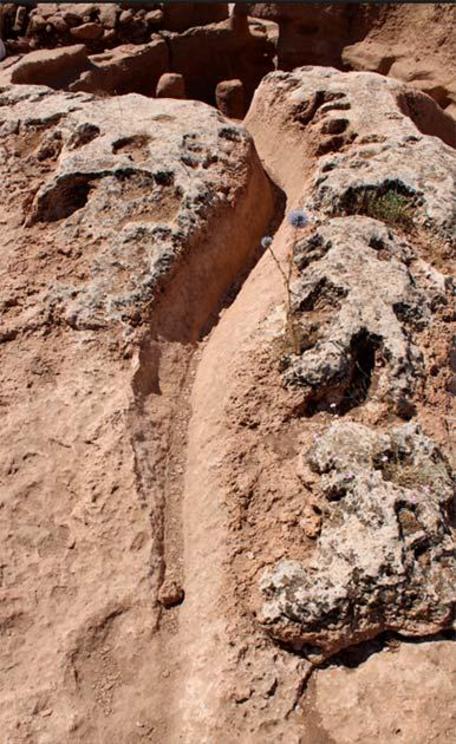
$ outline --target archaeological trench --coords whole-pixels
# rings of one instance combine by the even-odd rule
[[[1,442],[0,473],[0,742],[7,744],[450,744],[456,740],[456,9],[455,5],[147,3],[3,3],[0,7]]]

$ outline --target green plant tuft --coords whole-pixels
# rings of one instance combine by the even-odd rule
[[[413,197],[400,193],[392,187],[382,193],[374,189],[366,188],[351,194],[350,205],[345,211],[352,214],[363,214],[391,225],[398,226],[410,231],[414,228],[415,207]]]

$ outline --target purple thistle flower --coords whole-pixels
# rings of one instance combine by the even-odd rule
[[[266,249],[270,247],[273,241],[272,237],[268,236],[264,236],[261,240],[261,244],[262,248]]]
[[[307,226],[309,222],[309,218],[305,211],[301,209],[294,209],[289,212],[288,216],[288,220],[289,224],[296,228],[303,228]]]

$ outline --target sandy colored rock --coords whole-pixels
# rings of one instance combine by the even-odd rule
[[[454,104],[456,91],[453,84],[452,77],[447,71],[441,68],[436,68],[431,64],[419,64],[414,60],[405,58],[399,59],[393,63],[389,70],[389,74],[393,77],[408,83],[412,86],[432,97],[444,110],[452,101]]]
[[[215,94],[217,108],[227,117],[237,119],[242,119],[245,114],[245,102],[244,87],[241,80],[231,80],[227,81],[223,81],[217,84]]]
[[[29,47],[69,45],[69,30],[95,23],[104,35],[87,42],[90,59],[67,94],[28,85],[0,86],[1,366],[4,434],[0,449],[2,625],[0,719],[7,742],[149,742],[269,744],[448,743],[456,717],[452,680],[456,669],[454,625],[455,317],[455,125],[451,118],[452,6],[308,6],[269,4],[258,19],[236,12],[227,20],[225,6],[192,4],[114,5],[53,3],[19,13],[12,3],[0,7],[0,34],[9,42],[4,74]],[[217,83],[240,80],[248,103],[263,75],[274,67],[276,53],[281,65],[315,61],[393,71],[411,84],[369,73],[310,67],[268,75],[258,88],[244,128],[197,101],[153,100],[161,74],[184,75],[189,95],[214,103]],[[290,209],[306,212],[299,226],[288,218]]]
[[[410,643],[387,647],[374,653],[353,668],[333,666],[319,673],[310,681],[306,698],[303,704],[303,719],[307,724],[307,733],[303,733],[302,744],[322,744],[329,739],[337,744],[361,744],[366,741],[374,740],[384,742],[392,741],[425,743],[431,741],[441,744],[451,740],[456,714],[451,692],[455,677],[454,654],[454,642],[442,639],[434,642]],[[385,690],[388,690],[388,705],[385,705]]]
[[[371,71],[386,75],[390,72],[391,68],[396,61],[407,54],[407,48],[389,48],[379,42],[372,41],[366,42],[363,41],[356,44],[347,46],[343,49],[342,58],[344,65],[356,71]]]
[[[83,76],[79,76],[80,70],[68,64],[64,87],[72,83],[71,89],[110,95],[132,92],[154,95],[159,76],[166,72],[183,75],[189,97],[215,104],[215,86],[223,80],[240,79],[245,87],[245,103],[236,105],[235,119],[241,109],[243,114],[257,84],[265,73],[273,69],[274,43],[268,30],[271,24],[257,20],[248,23],[246,15],[229,17],[227,4],[195,3],[168,3],[149,10],[133,7],[118,7],[113,4],[64,4],[39,4],[26,15],[26,33],[13,31],[13,12],[5,9],[2,16],[11,54],[22,54],[32,49],[68,47],[76,40],[84,41],[92,58],[92,63]],[[45,78],[30,82],[47,83]],[[163,37],[155,35],[158,30]]]
[[[424,372],[422,355],[412,340],[411,325],[416,330],[427,326],[432,316],[432,308],[438,300],[442,289],[438,286],[417,285],[408,268],[412,253],[407,245],[395,239],[393,233],[376,221],[366,217],[347,217],[332,219],[313,233],[311,238],[298,241],[293,252],[300,276],[292,284],[292,303],[297,331],[302,346],[301,354],[293,356],[285,363],[284,378],[286,383],[302,391],[305,415],[312,416],[323,410],[343,415],[363,402],[369,394],[371,401],[386,399],[398,415],[408,418],[413,410],[411,400],[420,388]],[[378,279],[379,263],[383,258],[382,277]],[[347,230],[351,236],[350,249],[346,242]]]
[[[450,5],[426,4],[417,7],[412,4],[402,3],[398,5],[366,5],[357,7],[355,14],[350,6],[330,5],[322,7],[293,3],[250,4],[250,13],[261,18],[277,21],[279,29],[277,48],[279,69],[289,70],[302,65],[331,65],[346,69],[371,71],[390,75],[403,81],[410,81],[415,88],[430,95],[446,110],[454,104],[456,92],[453,82],[455,49],[452,30],[456,23],[455,8]]]
[[[430,96],[444,109],[450,114],[449,107],[454,103],[456,91],[452,82],[452,76],[447,67],[436,59],[430,59],[424,64],[410,56],[410,48],[402,44],[387,46],[381,42],[373,40],[365,40],[344,48],[342,55],[343,62],[350,69],[362,71],[367,70],[389,75],[394,78],[408,83],[416,89]]]
[[[333,4],[318,5],[297,3],[281,2],[279,3],[256,3],[250,5],[250,12],[252,16],[276,22],[279,28],[277,43],[278,68],[287,71],[303,65],[332,65],[339,66],[342,52],[345,46],[364,37],[371,25],[379,21],[378,17],[381,11],[373,6],[357,6],[355,14],[349,5]]]
[[[240,271],[252,262],[272,209],[271,187],[259,165],[250,136],[202,103],[147,99],[133,95],[119,99],[96,99],[84,93],[56,93],[45,87],[15,86],[3,91],[1,108],[3,264],[2,394],[6,448],[2,448],[1,473],[2,512],[4,619],[8,629],[2,649],[2,664],[14,669],[4,682],[0,715],[5,738],[46,737],[51,741],[136,739],[139,722],[150,739],[171,740],[166,717],[175,667],[160,621],[159,590],[179,539],[177,528],[164,540],[163,494],[181,489],[182,462],[186,407],[179,390],[185,387],[185,370],[194,343]],[[30,225],[23,225],[22,198],[32,207]],[[60,145],[40,161],[35,153],[46,151],[52,141]],[[244,220],[248,230],[232,231],[233,221],[239,227]],[[175,457],[168,447],[174,440]]]
[[[99,4],[99,8],[98,13],[100,22],[105,29],[113,29],[116,27],[119,14],[119,9],[117,3],[108,3]]]
[[[119,24],[124,26],[129,24],[133,21],[134,17],[134,13],[132,9],[128,9],[122,10],[122,11],[119,16]]]
[[[168,67],[168,50],[165,41],[159,38],[155,38],[149,44],[141,45],[130,44],[117,47],[111,51],[91,56],[91,68],[80,75],[78,79],[71,83],[69,89],[75,91],[98,92],[110,94],[122,94],[132,92],[152,95],[155,91],[158,80]]]
[[[163,26],[164,18],[164,14],[162,10],[158,9],[157,10],[153,10],[146,13],[145,19],[151,29],[155,30]]]
[[[274,48],[266,33],[248,25],[242,33],[232,22],[232,18],[221,22],[189,29],[179,34],[169,34],[167,38],[173,70],[185,76],[187,96],[215,104],[215,89],[219,82],[240,78],[244,85],[246,105],[250,100],[255,88],[265,74],[273,69]]]
[[[430,95],[446,110],[456,101],[456,90],[454,84],[453,64],[455,49],[451,30],[456,20],[455,10],[454,6],[424,5],[415,8],[411,5],[404,4],[401,8],[396,8],[385,14],[380,27],[370,29],[364,41],[359,41],[358,48],[364,46],[368,49],[374,44],[387,52],[391,51],[396,57],[388,72],[391,76],[410,83],[414,87]]]
[[[4,84],[12,83],[29,84],[43,84],[56,88],[62,88],[72,80],[82,71],[89,67],[89,62],[85,45],[75,45],[52,50],[39,50],[30,53],[5,70],[0,72],[0,81]]]
[[[48,22],[60,36],[64,37],[68,35],[70,30],[70,27],[61,15],[57,15],[49,17]],[[78,40],[84,40],[81,35]],[[76,39],[79,37],[72,35]]]
[[[156,93],[156,98],[175,98],[180,99],[185,98],[185,80],[183,76],[177,73],[164,73],[160,78],[157,84]]]
[[[103,34],[103,27],[97,23],[89,22],[91,23],[86,23],[71,29],[71,36],[78,40],[83,41],[92,41],[100,38]]]
[[[176,582],[172,580],[166,580],[159,589],[158,596],[158,600],[162,606],[168,609],[180,604],[184,599],[184,592],[181,586]]]
[[[262,577],[261,585],[265,600],[261,615],[262,622],[277,639],[321,659],[388,630],[419,637],[434,634],[453,627],[456,617],[456,544],[451,512],[454,495],[454,476],[439,449],[414,426],[409,424],[383,435],[351,422],[330,426],[307,456],[310,467],[321,476],[319,487],[328,505],[316,552],[308,563],[283,560]]]
[[[280,149],[271,154],[275,162],[289,162],[291,180],[297,181],[302,160],[293,157],[298,132],[307,131],[307,152],[321,156],[314,176],[313,207],[334,214],[367,211],[368,206],[358,203],[357,199],[366,189],[379,196],[389,190],[397,191],[409,205],[417,224],[428,225],[451,238],[455,226],[451,197],[454,174],[454,147],[447,147],[439,140],[453,146],[456,141],[456,124],[438,106],[427,97],[397,82],[372,73],[354,73],[348,76],[331,68],[302,68],[291,73],[277,73],[267,76],[258,90],[249,117],[263,115],[265,108],[270,107],[270,126],[289,133]],[[273,151],[275,138],[265,131],[258,134],[265,151]],[[279,90],[281,98],[275,106],[273,102]]]

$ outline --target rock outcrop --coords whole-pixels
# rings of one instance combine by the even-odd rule
[[[456,111],[456,89],[454,84],[453,63],[455,50],[452,31],[456,20],[455,8],[450,5],[427,4],[417,7],[407,4],[400,6],[390,6],[388,12],[384,12],[381,21],[366,30],[366,34],[358,40],[354,39],[342,52],[342,62],[347,69],[376,71],[408,83],[411,87],[428,94],[453,117]]]
[[[455,230],[452,196],[454,187],[453,148],[456,143],[456,123],[426,96],[409,90],[405,85],[371,73],[357,73],[347,76],[327,68],[302,68],[291,73],[277,73],[265,78],[253,110],[256,116],[263,115],[267,107],[271,109],[271,126],[288,132],[281,148],[275,153],[274,162],[291,162],[290,180],[298,180],[299,159],[293,156],[300,133],[306,132],[306,149],[311,157],[319,157],[317,170],[314,175],[311,207],[333,214],[366,213],[374,216],[386,205],[364,203],[362,197],[366,192],[377,199],[389,193],[392,198],[396,194],[403,202],[390,217],[400,219],[402,212],[412,211],[414,220],[451,237]],[[265,149],[274,139],[270,132],[258,132]],[[452,148],[444,148],[437,138],[441,139]]]
[[[242,81],[238,80],[221,81],[216,87],[215,94],[217,108],[226,116],[230,118],[242,119],[246,113],[245,108],[245,102],[244,87]]]
[[[99,26],[91,21],[71,28],[71,33],[64,46],[11,56],[0,69],[0,85],[14,83],[46,84],[53,88],[90,92],[99,95],[121,95],[132,92],[154,97],[159,78],[165,73],[181,75],[184,80],[184,88],[189,98],[216,104],[216,85],[236,78],[241,81],[244,100],[240,101],[239,93],[233,111],[236,118],[243,116],[255,89],[264,75],[274,69],[275,48],[264,25],[257,21],[250,23],[233,17],[217,22],[181,29],[181,23],[170,23],[169,28],[177,28],[181,31],[162,29],[160,33],[154,31],[139,39],[132,33],[124,39],[116,37],[116,44],[98,33]],[[195,21],[200,17],[200,12],[190,12],[186,4],[167,4],[165,13]],[[201,19],[210,20],[211,13],[202,14]],[[133,15],[133,10],[124,10],[120,16],[120,21],[125,12]],[[90,12],[98,12],[98,6],[92,5]],[[195,8],[205,9],[199,4],[193,4]],[[219,10],[212,15],[221,16]],[[71,10],[61,9],[71,14]],[[75,41],[84,42],[76,45]]]
[[[183,680],[179,686],[176,728],[188,742],[206,736],[222,741],[228,729],[232,740],[323,741],[350,742],[348,721],[339,733],[333,706],[321,727],[325,702],[318,696],[318,709],[308,713],[308,693],[331,688],[332,667],[318,670],[310,681],[311,665],[344,651],[336,663],[348,663],[354,691],[366,684],[359,661],[378,651],[374,674],[387,676],[393,689],[401,689],[401,678],[408,680],[404,693],[389,704],[390,717],[378,715],[378,726],[360,720],[358,699],[348,713],[357,722],[353,738],[376,729],[379,741],[387,741],[404,705],[412,707],[421,679],[409,665],[415,657],[428,669],[433,643],[429,643],[414,657],[404,639],[452,632],[454,617],[454,458],[451,436],[455,400],[448,391],[455,318],[453,271],[454,224],[438,208],[435,192],[440,189],[440,170],[433,175],[429,158],[447,162],[447,178],[452,179],[455,150],[435,135],[447,119],[429,98],[416,93],[413,121],[400,109],[407,87],[371,74],[349,74],[309,67],[289,74],[273,73],[261,83],[246,119],[266,169],[288,197],[288,210],[306,210],[301,220],[286,220],[261,243],[266,251],[213,331],[202,352],[192,390],[192,416],[189,423],[184,497],[185,565],[198,568],[186,573],[185,598],[180,610]],[[350,209],[338,201],[321,201],[319,177],[329,174],[336,184],[338,162],[349,162],[366,149],[377,125],[384,150],[377,149],[376,167],[382,176],[382,151],[395,176],[408,165],[407,137],[415,137],[423,145],[421,203],[409,203],[398,189],[373,205],[370,196]],[[455,717],[452,703],[435,725],[435,738],[442,742]],[[405,660],[395,676],[388,664],[388,654],[398,646]],[[435,685],[448,702],[445,672],[435,674]],[[425,117],[434,122],[434,136],[423,133],[416,125]],[[448,668],[456,669],[454,644],[447,642]],[[371,120],[370,97],[379,88],[375,121]],[[407,717],[407,733],[418,728],[419,714]],[[379,710],[371,685],[366,711]],[[288,585],[281,578],[292,566],[294,580]],[[308,613],[315,613],[315,628],[308,625]],[[358,180],[362,189],[364,168],[358,167]],[[366,187],[375,173],[366,167]],[[332,157],[335,167],[322,168]],[[346,452],[335,433],[341,432]]]
[[[0,710],[3,737],[11,741],[38,738],[54,741],[138,740],[139,732],[151,740],[166,740],[169,723],[164,714],[170,699],[171,652],[166,656],[164,635],[159,630],[162,603],[171,607],[169,586],[179,599],[182,595],[178,561],[172,558],[178,530],[164,514],[164,500],[169,510],[172,489],[180,493],[184,452],[186,370],[197,338],[214,322],[226,291],[256,259],[258,244],[274,210],[274,197],[249,135],[203,103],[148,99],[138,95],[99,99],[84,93],[60,93],[47,88],[22,85],[3,89],[0,96],[1,159],[2,295],[1,361],[3,426],[0,478],[2,498],[2,667],[12,670],[3,681]]]
[[[155,92],[158,80],[169,69],[169,57],[167,45],[164,40],[157,36],[150,42],[143,45],[121,45],[112,50],[90,56],[90,67],[79,75],[75,75],[68,87],[70,90],[92,92],[97,94],[120,95],[128,93],[139,93],[152,97]]]
[[[0,368],[4,430],[0,458],[2,628],[0,718],[3,736],[13,744],[25,742],[270,742],[354,744],[371,740],[447,744],[454,729],[456,526],[454,422],[456,418],[456,210],[456,124],[433,99],[414,88],[372,72],[347,72],[312,66],[265,76],[242,126],[238,121],[263,74],[274,66],[276,26],[247,18],[244,8],[200,7],[195,3],[139,8],[130,4],[38,5],[37,12],[1,6],[10,57],[0,66],[0,222],[2,226]],[[396,13],[373,5],[357,16],[350,7],[303,8],[282,3],[279,23],[295,40],[308,38],[309,57],[340,59],[357,26]],[[16,58],[33,39],[53,47]],[[78,63],[67,80],[62,60],[69,53]],[[184,93],[217,105],[231,118]],[[46,78],[56,89],[27,83]]]
[[[310,238],[298,241],[295,247],[295,260],[298,265],[300,278],[292,284],[292,309],[302,351],[300,355],[291,355],[285,362],[284,381],[303,391],[303,411],[307,417],[322,411],[343,415],[364,402],[369,397],[370,402],[386,400],[397,415],[407,418],[413,416],[414,408],[411,402],[421,388],[424,372],[422,355],[413,341],[413,332],[425,327],[431,322],[432,312],[441,295],[441,286],[419,287],[408,268],[413,255],[407,243],[398,241],[387,227],[372,218],[356,217],[333,218],[315,231]],[[380,260],[382,289],[379,293],[378,280]],[[350,247],[347,251],[347,234],[350,234]]]
[[[456,679],[456,671],[454,661],[454,641],[441,639],[427,642],[386,645],[384,649],[364,659],[356,666],[333,665],[320,674],[316,674],[310,682],[302,701],[303,716],[309,736],[304,735],[305,744],[331,740],[337,744],[363,744],[367,741],[411,741],[423,744],[430,741],[441,744],[451,741],[456,720],[456,713],[452,692]]]
[[[14,84],[27,84],[46,85],[53,88],[64,88],[77,77],[83,70],[87,70],[90,65],[86,47],[81,43],[76,45],[49,50],[38,50],[24,56],[11,64],[0,72],[0,81],[1,85]]]
[[[231,171],[230,159],[235,158],[238,175],[243,168],[252,182],[249,194],[269,188],[258,163],[251,165],[252,144],[242,130],[227,124],[217,112],[197,103],[181,103],[168,100],[158,103],[139,96],[101,102],[82,94],[52,94],[49,89],[12,87],[2,93],[3,113],[1,121],[6,152],[20,152],[17,142],[31,140],[34,144],[29,160],[31,169],[38,162],[45,177],[36,181],[26,224],[30,227],[37,224],[54,226],[54,238],[71,244],[70,253],[77,252],[78,236],[88,231],[95,249],[86,267],[86,280],[75,285],[59,283],[46,294],[55,316],[58,304],[72,327],[97,329],[112,321],[135,316],[134,325],[141,321],[142,311],[157,293],[165,277],[175,274],[178,256],[183,256],[195,239],[203,255],[209,249],[198,236],[199,224],[209,209],[218,212],[218,235],[222,241],[227,229],[231,232],[231,210],[237,205],[246,186],[241,178],[237,184],[225,182]],[[248,254],[256,251],[255,241],[241,257],[236,246],[244,239],[236,235],[230,238],[232,247],[228,254],[221,250],[217,289],[206,287],[205,297],[196,298],[204,285],[202,268],[198,268],[200,287],[191,279],[185,291],[183,282],[180,291],[181,321],[188,331],[181,333],[190,340],[196,337],[213,309],[215,294],[220,296],[237,274],[236,262],[248,260]],[[177,321],[177,304],[171,316],[164,319],[159,332],[165,336],[165,326]],[[271,198],[269,194],[259,222],[264,225],[271,210]],[[198,122],[199,115],[206,116],[208,127],[202,129]],[[185,260],[187,275],[191,261],[187,256]],[[195,303],[186,296],[187,290],[195,297]],[[225,218],[229,221],[229,228],[222,225]],[[28,115],[33,101],[33,118]],[[245,164],[238,163],[238,153]],[[113,198],[116,212],[112,214]]]
[[[228,17],[228,5],[221,3],[190,2],[184,3],[169,2],[140,6],[133,4],[129,7],[123,7],[119,4],[109,3],[40,3],[18,6],[12,3],[5,3],[1,9],[1,24],[0,31],[7,40],[12,51],[23,51],[40,47],[51,48],[55,46],[68,45],[75,39],[82,41],[94,52],[124,43],[148,43],[151,34],[161,30],[181,32],[188,28],[222,21]]]
[[[249,67],[263,68],[266,56],[270,62],[275,55],[275,64],[280,69],[289,70],[305,64],[330,65],[345,69],[375,71],[409,83],[415,88],[428,94],[453,117],[456,111],[453,61],[455,53],[451,32],[456,22],[454,7],[430,4],[417,8],[413,4],[367,5],[359,4],[314,6],[294,3],[235,3],[231,10],[230,22],[228,5],[221,3],[175,3],[169,2],[140,7],[136,5],[126,7],[113,3],[91,3],[73,4],[38,3],[35,8],[5,2],[0,9],[0,34],[6,42],[9,54],[15,56],[38,49],[73,45],[77,41],[86,44],[90,55],[128,44],[145,45],[157,34],[181,34],[198,27],[207,27],[207,36],[216,35],[222,58],[227,41],[214,28],[221,22],[230,24],[235,31],[238,43],[228,42],[233,68],[220,61],[217,54],[211,55],[209,66],[203,65],[197,74],[210,79],[210,96],[206,90],[204,100],[213,100],[213,76],[208,68],[222,66],[216,82],[239,76],[239,70]],[[267,37],[270,44],[269,49],[248,48],[240,41],[249,27]],[[187,41],[183,41],[191,74],[195,64]],[[199,38],[197,51],[205,58],[206,54]],[[241,64],[240,56],[251,58],[249,65]],[[254,72],[246,70],[248,80],[243,80],[250,92],[249,76]],[[180,68],[171,72],[186,73]],[[247,21],[248,12],[253,16]]]
[[[411,423],[382,434],[360,424],[340,421],[328,428],[306,456],[310,467],[321,477],[318,486],[326,505],[317,549],[308,563],[281,560],[260,584],[266,599],[261,619],[275,637],[297,649],[324,658],[344,648],[392,630],[407,636],[424,636],[452,627],[456,619],[456,547],[453,512],[456,494],[456,481],[439,449]]]
[[[453,117],[456,111],[456,89],[454,83],[454,63],[455,51],[453,30],[456,23],[456,10],[452,5],[424,4],[418,7],[412,4],[378,4],[316,5],[280,2],[250,4],[250,13],[263,19],[275,21],[279,28],[277,47],[279,69],[289,70],[302,65],[329,65],[344,69],[376,72],[407,82],[416,89],[429,95]]]
[[[321,4],[281,2],[277,3],[251,3],[249,11],[252,16],[276,22],[279,28],[277,44],[277,68],[288,71],[303,65],[324,65],[339,66],[344,48],[364,37],[371,25],[379,21],[379,16],[383,15],[381,8],[359,4]]]
[[[297,229],[288,261],[296,265],[297,277],[290,280],[288,316],[295,334],[281,363],[283,383],[295,392],[297,410],[309,421],[324,416],[340,418],[340,422],[318,427],[318,440],[301,472],[303,487],[319,499],[317,509],[321,517],[317,547],[306,560],[282,560],[264,575],[261,584],[265,600],[260,616],[274,637],[320,659],[387,630],[418,636],[453,627],[455,616],[454,577],[455,565],[454,520],[455,479],[442,451],[413,424],[390,428],[393,419],[420,420],[424,414],[421,405],[429,379],[427,336],[437,326],[449,342],[456,307],[451,262],[441,266],[441,274],[420,256],[438,241],[450,258],[456,235],[453,199],[456,158],[454,150],[435,137],[424,136],[417,128],[425,115],[433,114],[434,132],[454,144],[445,115],[425,97],[417,98],[413,121],[404,103],[409,93],[402,85],[369,73],[344,74],[321,68],[303,68],[288,74],[278,73],[268,76],[258,90],[247,122],[255,133],[267,108],[270,117],[267,137],[260,131],[256,141],[279,183],[299,199],[299,173],[314,160],[304,183],[309,193],[305,201],[315,225],[301,238]],[[268,143],[280,140],[283,146],[278,150]],[[292,151],[293,166],[287,169]]]
[[[231,18],[218,23],[189,29],[181,33],[167,34],[166,39],[169,46],[173,71],[180,73],[184,76],[189,97],[215,103],[215,90],[217,83],[238,78],[243,82],[247,104],[251,99],[255,89],[265,74],[273,70],[274,46],[268,37],[266,29],[255,23],[238,25]]]

